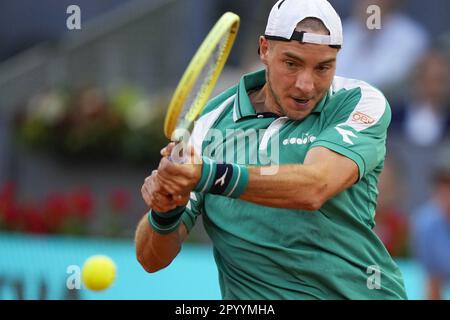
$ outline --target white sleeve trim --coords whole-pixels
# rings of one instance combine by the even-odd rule
[[[344,89],[348,90],[357,88],[359,87],[361,91],[361,98],[345,123],[340,124],[339,126],[348,126],[359,132],[369,128],[375,125],[381,119],[385,112],[387,103],[386,99],[382,93],[374,87],[363,81],[353,79],[349,79],[335,76],[332,86],[334,92]]]
[[[193,146],[196,153],[200,155],[202,154],[202,144],[207,134],[209,129],[213,126],[215,122],[224,111],[228,107],[229,107],[235,98],[237,94],[234,94],[223,102],[216,108],[210,112],[200,117],[195,123],[194,128],[191,135],[189,140],[189,144]]]

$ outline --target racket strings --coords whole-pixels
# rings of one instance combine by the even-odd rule
[[[213,52],[205,64],[200,73],[196,81],[185,102],[182,107],[179,119],[177,125],[186,118],[191,123],[198,114],[198,108],[202,108],[202,104],[196,102],[201,100],[203,96],[208,95],[210,93],[205,91],[210,87],[210,82],[212,81],[212,77],[217,66],[224,57],[225,49],[227,42],[228,42],[229,34],[227,33],[216,46]]]
[[[240,21],[239,16],[231,12],[226,12],[216,23],[205,38],[188,65],[173,95],[167,111],[164,126],[165,136],[173,141],[179,141],[183,140],[186,132],[191,130],[195,120],[201,113],[206,104],[218,78],[225,64],[234,42],[239,28]]]

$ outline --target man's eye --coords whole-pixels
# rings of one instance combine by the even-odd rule
[[[321,72],[324,72],[330,69],[330,66],[324,65],[325,66],[321,66],[317,67],[317,70]]]
[[[287,60],[284,62],[287,67],[294,67],[295,65],[295,63],[293,61]]]

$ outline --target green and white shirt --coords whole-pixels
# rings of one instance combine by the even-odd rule
[[[210,101],[195,126],[190,141],[200,153],[217,159],[252,165],[267,165],[269,156],[273,163],[286,164],[302,164],[306,154],[311,148],[321,146],[334,151],[354,161],[359,169],[359,180],[351,187],[329,200],[317,211],[272,208],[244,201],[211,194],[192,193],[186,210],[183,214],[182,221],[190,232],[198,215],[202,214],[205,228],[213,243],[215,260],[217,264],[222,295],[224,299],[407,299],[401,273],[382,243],[373,231],[377,194],[377,179],[384,165],[386,134],[391,114],[389,105],[382,93],[363,81],[335,77],[329,92],[305,119],[296,121],[268,113],[256,114],[248,95],[249,90],[261,88],[265,82],[265,70],[242,76],[238,85],[229,89]],[[241,134],[240,139],[232,140]]]

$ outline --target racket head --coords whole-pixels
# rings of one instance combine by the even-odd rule
[[[171,100],[166,114],[164,126],[164,132],[167,138],[173,141],[180,141],[181,136],[177,134],[178,129],[190,130],[194,122],[203,110],[209,98],[219,76],[227,60],[233,45],[240,25],[240,20],[239,16],[231,12],[225,12],[210,31],[197,50],[190,62],[176,88]]]

